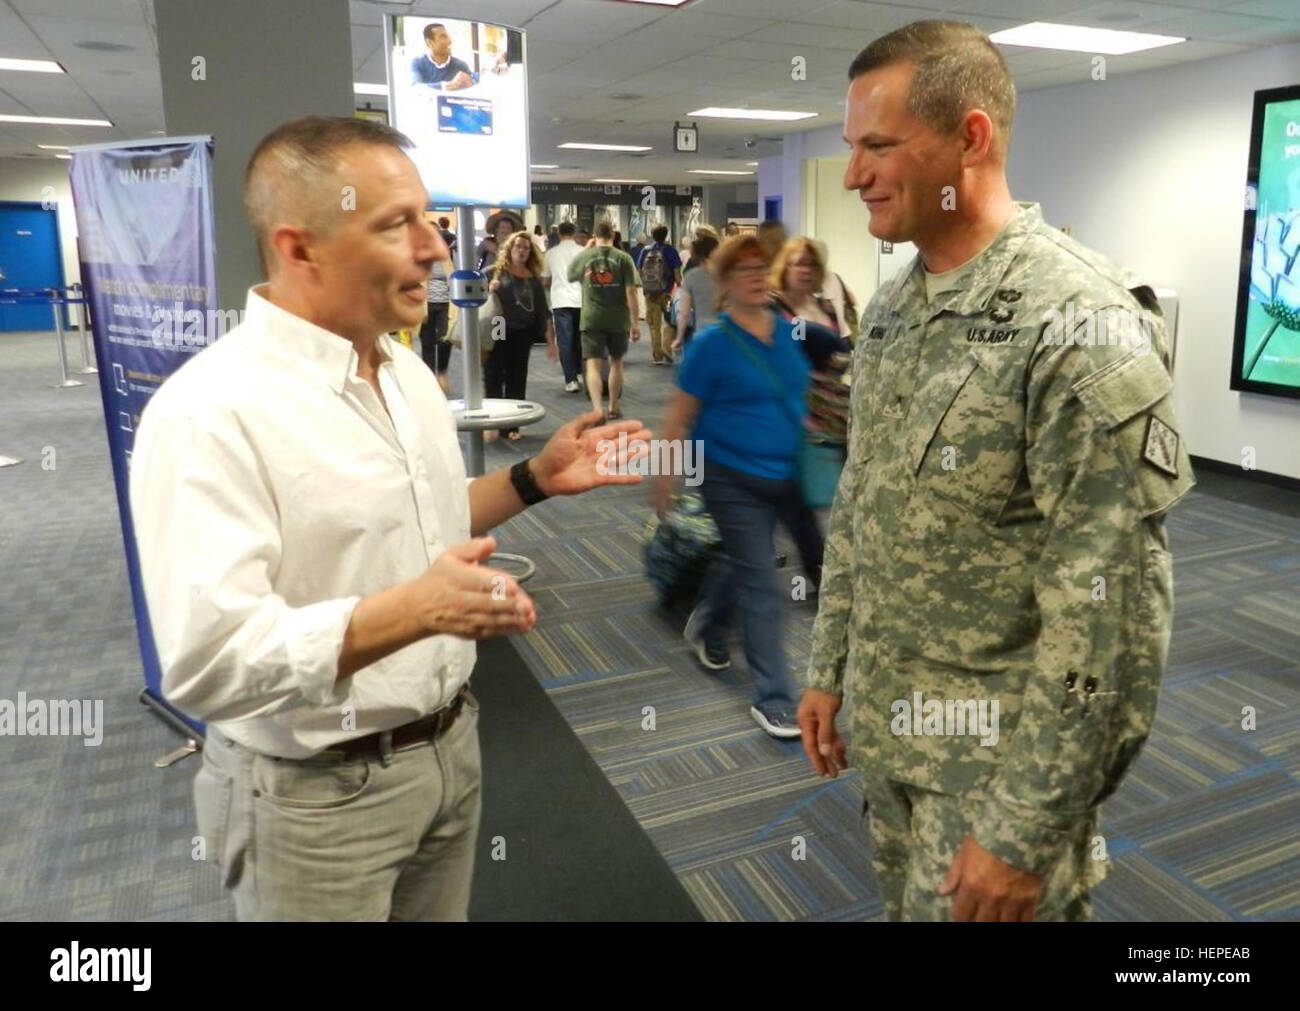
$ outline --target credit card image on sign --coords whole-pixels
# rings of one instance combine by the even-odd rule
[[[491,100],[448,96],[438,96],[438,130],[444,132],[491,136],[493,132],[493,109]]]

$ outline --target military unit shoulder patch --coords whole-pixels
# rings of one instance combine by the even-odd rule
[[[1178,478],[1178,456],[1179,436],[1176,432],[1154,415],[1150,415],[1148,424],[1143,453],[1144,460],[1163,472],[1173,477]]]

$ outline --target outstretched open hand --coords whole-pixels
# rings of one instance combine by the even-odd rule
[[[549,496],[578,494],[603,485],[624,485],[640,483],[643,475],[630,472],[629,463],[647,454],[653,434],[636,419],[601,425],[602,413],[592,410],[577,417],[557,430],[532,463],[532,469],[540,490]]]

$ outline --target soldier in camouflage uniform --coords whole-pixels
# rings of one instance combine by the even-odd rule
[[[890,919],[1088,919],[1088,891],[1105,873],[1097,805],[1114,791],[1148,734],[1166,661],[1172,614],[1172,572],[1162,517],[1194,483],[1172,408],[1167,334],[1153,293],[1105,259],[1046,224],[1037,205],[1011,202],[1004,165],[1015,93],[1000,57],[982,33],[970,26],[926,21],[897,30],[864,50],[851,69],[845,138],[855,147],[845,185],[862,193],[876,238],[915,242],[920,253],[909,269],[881,286],[863,315],[852,368],[849,452],[831,515],[809,674],[799,716],[806,752],[817,771],[832,776],[847,763],[833,720],[843,700],[851,718],[851,764],[862,771],[877,873]],[[971,732],[979,703],[995,721],[995,733]]]

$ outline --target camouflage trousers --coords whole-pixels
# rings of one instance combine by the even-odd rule
[[[869,817],[874,867],[890,921],[949,921],[953,895],[941,896],[937,893],[984,798],[978,794],[945,795],[900,782],[863,775],[864,817]],[[1092,841],[1097,832],[1097,816],[1095,810],[1069,841],[1043,879],[1034,919],[1041,921],[1091,921],[1092,909],[1089,892],[1104,876],[1106,863],[1092,859]]]

